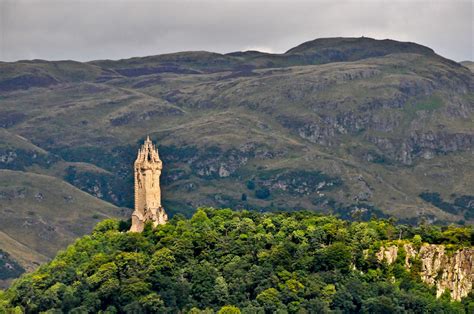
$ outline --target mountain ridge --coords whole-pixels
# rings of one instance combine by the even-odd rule
[[[410,42],[399,42],[391,40],[377,40],[365,37],[359,38],[324,38],[306,42],[290,49],[282,54],[263,53],[256,51],[247,59],[248,52],[235,52],[223,54],[204,51],[191,51],[162,54],[142,57],[137,57],[115,60],[96,60],[85,62],[80,62],[69,60],[50,61],[46,60],[21,60],[14,62],[3,62],[4,66],[10,64],[41,64],[45,65],[54,64],[56,68],[66,64],[73,65],[82,65],[105,67],[101,70],[110,74],[111,69],[115,74],[130,75],[139,74],[143,75],[169,72],[187,74],[197,74],[199,70],[204,68],[216,70],[215,66],[217,61],[219,66],[224,66],[228,70],[248,70],[252,68],[284,67],[298,65],[321,64],[333,62],[354,61],[374,57],[379,57],[394,53],[417,53],[432,56],[437,56],[432,49]],[[160,67],[147,69],[150,73],[137,70],[130,72],[125,69],[121,69],[122,73],[118,72],[114,68],[123,64],[146,63],[150,61],[154,63],[165,63]],[[168,63],[196,63],[197,69],[176,68]],[[8,90],[8,85],[18,86],[22,87],[21,81],[1,82],[0,89]],[[46,86],[57,83],[53,78],[49,77],[50,81],[38,86]],[[364,45],[362,49],[350,49],[354,46]],[[207,60],[206,64],[199,64],[200,59],[203,62]],[[133,67],[127,70],[132,71]],[[235,57],[236,53],[240,57]]]

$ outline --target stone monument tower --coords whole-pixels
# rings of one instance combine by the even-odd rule
[[[158,151],[148,136],[143,145],[138,151],[138,155],[134,165],[134,180],[135,206],[132,215],[132,221],[131,232],[142,232],[146,222],[150,221],[155,228],[158,224],[165,224],[169,218],[161,204],[161,199],[160,178],[162,167],[162,162],[159,157]]]

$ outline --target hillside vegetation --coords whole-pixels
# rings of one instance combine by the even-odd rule
[[[108,203],[106,207],[115,209],[107,215],[120,216],[123,207],[133,207],[132,165],[139,144],[148,133],[157,143],[165,166],[162,178],[164,204],[168,213],[192,215],[194,208],[205,205],[240,209],[293,211],[303,209],[336,214],[346,219],[395,216],[399,222],[415,224],[422,220],[438,224],[474,224],[474,158],[474,115],[473,74],[468,68],[438,55],[429,48],[417,44],[366,38],[325,38],[306,42],[279,55],[251,51],[222,54],[198,51],[119,60],[101,60],[89,62],[29,60],[8,63],[0,61],[0,168],[33,175],[18,190],[31,184],[39,188],[35,192],[45,194],[45,187],[35,174],[56,178],[57,187],[72,185],[92,196],[80,204],[87,208],[95,208],[99,198]],[[0,233],[48,257],[74,238],[67,236],[65,242],[53,241],[45,248],[34,246],[20,231],[24,226],[45,224],[42,212],[57,211],[67,223],[61,225],[66,234],[83,234],[92,228],[95,219],[77,220],[73,209],[64,211],[64,198],[53,197],[46,210],[35,197],[9,199],[0,197],[0,212],[12,208],[32,215],[20,214],[9,220],[8,229],[0,224]],[[29,236],[41,238],[40,228],[32,228]],[[15,256],[14,249],[3,247],[3,240],[0,248]],[[94,210],[89,215],[97,217],[103,215]]]
[[[472,61],[465,61],[461,62],[462,65],[468,68],[472,71],[474,71],[474,62]]]
[[[421,270],[413,266],[410,272],[405,269],[402,255],[390,266],[375,257],[381,246],[398,239],[419,247],[423,242],[443,243],[452,250],[473,246],[474,228],[442,228],[425,225],[416,228],[394,224],[389,220],[375,220],[350,223],[331,216],[322,216],[308,212],[270,214],[199,208],[190,220],[177,214],[167,225],[161,225],[154,231],[149,224],[143,233],[126,233],[130,225],[125,221],[107,220],[100,222],[92,233],[75,242],[48,264],[16,281],[10,289],[0,294],[0,308],[37,313],[41,311],[79,313],[216,313],[284,313],[393,313],[400,312],[423,313],[473,313],[474,299],[472,294],[459,302],[451,302],[448,291],[436,300],[435,289],[422,283],[419,276]]]
[[[4,286],[4,280],[16,277],[25,270],[31,271],[57,254],[58,248],[63,248],[82,235],[91,231],[94,225],[99,221],[109,217],[123,217],[123,213],[116,207],[92,196],[57,178],[44,175],[7,170],[0,170],[0,199],[2,203],[0,210],[2,217],[0,221],[0,255],[19,263],[22,267],[14,267],[15,271],[0,267],[0,287]],[[3,255],[2,250],[10,254]]]

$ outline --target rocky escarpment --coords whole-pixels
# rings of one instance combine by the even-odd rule
[[[426,159],[432,159],[437,155],[441,155],[459,151],[471,151],[474,144],[474,135],[467,133],[425,132],[419,132],[415,131],[410,134],[408,138],[402,141],[390,139],[384,137],[368,136],[367,139],[378,147],[382,151],[386,153],[389,157],[398,161],[405,165],[409,165],[413,164],[414,159],[420,157]]]
[[[390,159],[405,165],[412,165],[417,158],[431,159],[438,155],[444,155],[455,152],[464,151],[471,152],[474,145],[474,134],[468,132],[428,131],[412,130],[407,132],[400,138],[395,138],[391,135],[386,135],[401,127],[404,117],[399,113],[382,115],[356,114],[349,112],[334,117],[330,116],[321,116],[317,118],[298,118],[286,116],[278,116],[278,121],[285,127],[295,132],[302,138],[312,143],[327,146],[336,146],[343,141],[342,135],[349,134],[355,135],[363,133],[367,130],[372,131],[362,136],[366,141],[374,145]]]
[[[436,287],[436,294],[439,298],[447,289],[450,293],[452,299],[459,300],[469,294],[473,288],[474,276],[474,248],[466,248],[460,249],[453,253],[449,252],[444,245],[428,244],[422,245],[419,249],[412,245],[406,243],[398,246],[394,245],[381,248],[377,255],[378,260],[387,262],[389,265],[395,263],[398,258],[404,259],[404,264],[407,269],[414,270],[415,263],[422,267],[418,271],[423,282]]]

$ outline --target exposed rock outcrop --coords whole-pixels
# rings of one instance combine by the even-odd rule
[[[237,170],[248,162],[249,157],[255,156],[254,151],[243,151],[235,149],[223,151],[218,147],[212,147],[204,154],[199,156],[194,159],[189,160],[188,162],[193,170],[199,177],[206,178],[224,178],[233,175]]]
[[[366,136],[367,140],[375,145],[382,151],[392,158],[406,165],[411,165],[415,159],[420,157],[426,159],[431,159],[436,155],[440,155],[460,151],[471,151],[474,145],[474,135],[467,133],[425,132],[413,131],[406,140],[403,141],[390,139],[386,137],[372,136]]]
[[[473,287],[474,277],[474,248],[463,248],[453,253],[447,252],[445,245],[426,244],[417,249],[413,245],[405,243],[402,247],[394,245],[386,247],[382,247],[376,255],[379,261],[385,261],[389,265],[395,262],[402,248],[405,254],[405,259],[404,264],[407,269],[412,269],[415,262],[418,261],[421,263],[420,276],[423,282],[432,286],[436,286],[436,293],[439,298],[448,288],[452,299],[459,300],[469,294]]]

